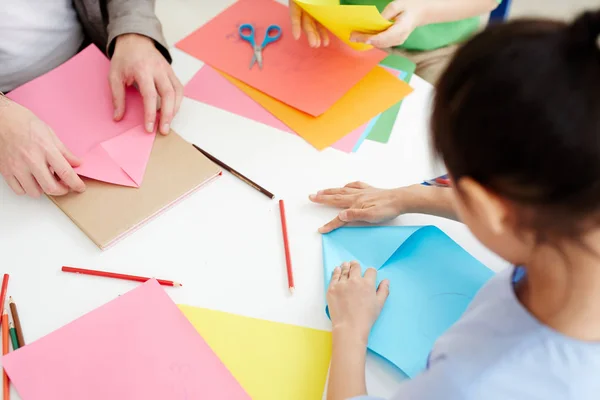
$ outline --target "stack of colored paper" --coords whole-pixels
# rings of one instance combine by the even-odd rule
[[[205,62],[204,66],[186,87],[187,96],[298,135],[319,150],[331,146],[347,152],[355,150],[375,124],[372,119],[394,107],[412,91],[396,67],[387,65],[390,70],[378,65],[388,54],[377,49],[359,52],[333,36],[329,46],[316,49],[310,47],[306,40],[296,40],[292,37],[289,12],[286,6],[272,0],[241,0],[178,43],[177,47]],[[240,37],[238,30],[243,23],[254,25],[256,43],[261,44],[268,25],[279,25],[282,30],[281,38],[263,49],[263,68],[249,66],[254,51],[249,43]]]

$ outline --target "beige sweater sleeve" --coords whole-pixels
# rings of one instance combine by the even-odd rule
[[[108,25],[107,28],[108,33],[107,50],[108,57],[111,57],[114,51],[115,39],[120,35],[128,33],[134,33],[146,36],[154,40],[156,47],[170,63],[171,59],[165,39],[162,32],[162,26],[155,14],[155,0],[107,0]]]

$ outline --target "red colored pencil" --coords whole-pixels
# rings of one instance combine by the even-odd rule
[[[2,287],[0,293],[0,309],[4,309],[5,300],[9,278],[9,274],[4,274],[2,283]],[[0,326],[1,324],[1,319],[0,321]]]
[[[80,274],[98,276],[126,280],[141,282],[145,282],[153,278],[151,278],[117,273],[102,271],[100,271],[63,266],[62,269],[63,272],[76,273]],[[179,283],[169,280],[157,279],[158,283],[165,286],[170,286],[179,287],[183,285]]]
[[[285,214],[285,209],[283,200],[279,200],[280,215],[282,227],[284,245],[285,253],[288,281],[289,291],[293,294],[295,289],[291,259],[289,245],[287,230],[287,224]]]

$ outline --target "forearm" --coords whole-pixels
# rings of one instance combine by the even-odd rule
[[[423,3],[422,12],[419,25],[425,25],[445,22],[456,21],[464,19],[483,15],[488,13],[495,9],[501,3],[497,0],[431,0]]]
[[[454,207],[454,190],[450,188],[439,187],[419,185],[412,186],[398,189],[398,201],[403,202],[404,213],[416,213],[432,215],[459,221],[459,219]]]
[[[107,54],[112,57],[114,50],[117,37],[124,34],[133,33],[145,36],[151,38],[154,42],[157,48],[170,63],[171,59],[163,33],[161,24],[155,14],[155,0],[107,0],[107,7],[109,22],[107,27],[108,37]]]
[[[366,342],[359,337],[340,329],[333,328],[333,332],[332,357],[328,385],[327,400],[345,400],[359,396],[366,395],[365,371],[366,355]]]

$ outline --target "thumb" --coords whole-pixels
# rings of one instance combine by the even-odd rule
[[[67,161],[73,168],[77,167],[81,165],[81,160],[72,153],[60,140],[56,135],[53,135],[54,142],[56,146],[56,147]]]
[[[405,8],[404,1],[399,0],[395,0],[395,1],[390,2],[384,9],[381,13],[382,17],[387,20],[392,20],[394,19],[405,10]]]
[[[389,295],[389,280],[385,280],[381,281],[378,287],[376,294],[377,300],[380,307],[382,309]]]
[[[362,209],[350,208],[351,209],[344,210],[339,213],[339,219],[344,222],[351,222],[356,221],[369,222],[371,215],[370,210],[366,209]]]
[[[125,112],[125,87],[123,82],[119,79],[117,75],[111,74],[110,80],[110,84],[113,97],[114,116],[113,116],[114,120],[119,121],[122,119]]]
[[[59,150],[63,156],[71,166],[72,167],[77,167],[81,165],[81,160],[77,157],[68,149],[66,147],[62,142],[58,141],[57,146]]]

